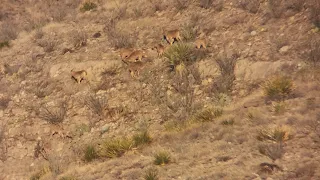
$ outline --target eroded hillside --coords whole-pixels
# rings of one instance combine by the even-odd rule
[[[58,1],[54,0],[42,1],[37,0],[21,1],[4,0],[0,7],[0,170],[0,179],[10,180],[31,179],[89,180],[98,179],[189,179],[320,179],[319,149],[320,145],[320,93],[319,89],[320,35],[320,3],[316,0],[288,0],[284,1],[266,0],[144,0],[134,1],[120,0],[108,1],[98,0],[86,1],[74,0]],[[120,54],[126,47],[143,51],[142,66],[126,62],[134,58],[121,58]],[[164,38],[169,30],[179,30],[181,39],[170,45]],[[71,78],[71,71],[85,70],[87,74],[80,83]],[[195,42],[200,39],[204,40],[206,47],[196,48]],[[161,56],[157,51],[158,43],[166,48]]]

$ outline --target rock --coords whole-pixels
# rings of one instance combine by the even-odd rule
[[[290,48],[289,46],[284,46],[280,48],[279,51],[281,54],[285,54]]]
[[[255,31],[251,31],[250,35],[251,33],[251,36],[254,36],[258,33]]]

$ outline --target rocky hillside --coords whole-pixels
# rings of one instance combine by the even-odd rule
[[[105,1],[101,0],[47,0],[2,0],[0,9],[0,180],[44,179],[75,180],[158,179],[162,180],[181,179],[185,180],[242,179],[320,179],[320,75],[320,2],[313,0],[143,0],[136,1],[122,0]],[[141,62],[125,63],[129,58],[122,59],[121,54],[127,48],[138,50],[144,53]],[[170,45],[166,40],[170,40],[167,31],[179,30],[181,38]],[[86,71],[84,78],[79,84],[73,77],[71,71]],[[156,47],[160,44],[165,47],[164,54],[158,55]],[[206,47],[196,48],[197,40],[204,40]]]

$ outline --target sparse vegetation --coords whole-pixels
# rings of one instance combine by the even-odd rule
[[[320,2],[316,0],[309,0],[310,13],[310,19],[313,24],[318,27],[320,27]]]
[[[5,42],[0,42],[0,49],[4,48],[5,47],[9,47],[9,41],[3,41]]]
[[[17,38],[18,34],[18,30],[16,26],[16,25],[11,22],[5,22],[1,24],[0,29],[0,42],[4,43],[7,42],[12,41],[10,40],[15,40]]]
[[[7,108],[9,103],[11,100],[11,98],[7,97],[1,97],[0,100],[0,110],[3,110]]]
[[[178,11],[179,9],[179,11],[187,9],[191,3],[191,1],[189,0],[174,0],[174,4]]]
[[[269,0],[268,3],[269,10],[273,18],[280,18],[284,10],[283,7],[283,3],[282,5],[283,1],[281,0]]]
[[[59,106],[55,107],[50,107],[44,106],[41,108],[40,117],[46,121],[52,124],[57,124],[63,122],[63,121],[65,118],[67,111],[67,107],[65,103],[61,103]]]
[[[87,145],[85,149],[85,154],[84,152],[85,156],[84,154],[84,160],[87,162],[89,162],[97,158],[98,156],[98,154],[94,146],[92,145]]]
[[[95,114],[102,117],[105,116],[108,110],[109,105],[108,104],[107,98],[104,96],[100,96],[102,97],[95,95],[89,95],[89,97],[88,95],[84,101],[85,105],[88,109],[89,109]]]
[[[207,9],[211,8],[214,1],[215,0],[199,0],[200,7]]]
[[[85,46],[86,46],[87,42],[87,37],[88,39],[87,33],[83,32],[85,31],[79,30],[75,30],[77,31],[73,31],[70,36],[72,37],[72,42],[75,48],[79,48]]]
[[[49,53],[54,51],[56,47],[57,43],[56,39],[55,41],[53,37],[49,37],[51,38],[39,39],[37,42],[38,45],[43,48],[45,52]]]
[[[130,139],[126,138],[120,138],[118,139],[114,139],[106,140],[106,141],[102,143],[100,150],[100,153],[99,153],[101,157],[113,158],[122,156],[124,153],[130,150],[134,147],[134,141]]]
[[[258,137],[257,137],[259,141],[270,140],[276,142],[282,143],[292,138],[292,131],[289,127],[285,126],[279,126],[281,127],[277,127],[268,129],[264,129],[260,130]]]
[[[41,170],[34,174],[30,177],[30,180],[40,180],[41,178],[42,177],[49,172],[50,172],[50,168],[47,167],[42,169]]]
[[[310,50],[308,57],[307,56],[308,61],[313,67],[318,66],[320,65],[320,38],[318,38],[314,36],[313,36],[308,40],[309,42],[309,52]]]
[[[281,159],[284,153],[283,145],[280,143],[275,144],[261,145],[259,147],[259,152],[264,155],[265,155],[274,161],[277,159]]]
[[[58,179],[61,180],[76,180],[78,179],[72,176],[65,176]]]
[[[189,44],[183,43],[176,43],[172,45],[164,54],[165,57],[168,58],[169,63],[176,66],[182,63],[187,64],[189,64],[195,61],[196,60],[194,56],[193,58],[193,49]]]
[[[80,9],[81,12],[84,12],[93,10],[97,8],[97,5],[95,3],[88,1],[89,2],[85,2]]]
[[[148,131],[146,130],[143,131],[138,133],[133,136],[133,139],[135,146],[138,146],[146,144],[150,144],[152,140],[151,136],[150,136]]]
[[[260,0],[240,0],[239,2],[239,6],[243,9],[249,11],[251,13],[257,13],[259,11],[260,5]]]
[[[235,122],[234,119],[226,119],[228,120],[223,120],[221,123],[221,124],[226,126],[230,126],[234,125]]]
[[[215,93],[222,93],[229,94],[232,89],[234,84],[233,83],[235,79],[235,75],[234,73],[237,60],[240,54],[234,53],[230,56],[229,56],[225,54],[218,57],[217,62],[219,69],[221,73],[221,76],[216,79],[213,84],[212,91]]]
[[[202,110],[201,111],[196,113],[193,118],[194,118],[195,121],[203,122],[207,122],[215,120],[215,118],[219,117],[223,114],[223,110],[220,108],[206,108]]]
[[[294,89],[294,85],[291,79],[287,77],[283,76],[279,76],[267,81],[263,86],[264,92],[267,98],[271,100],[283,100],[291,96],[292,94]]]
[[[158,174],[158,173],[157,169],[153,168],[150,168],[146,170],[144,177],[145,180],[157,180],[159,179]]]
[[[154,156],[155,159],[154,162],[155,165],[163,165],[167,164],[171,161],[171,157],[169,153],[165,151],[161,151],[157,153]]]
[[[275,113],[275,114],[279,115],[284,113],[286,109],[286,104],[284,102],[280,102],[278,103],[274,103],[272,104],[273,108],[273,110]]]

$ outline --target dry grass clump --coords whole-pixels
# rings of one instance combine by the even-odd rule
[[[270,12],[273,18],[280,18],[284,10],[283,6],[282,2],[283,4],[283,0],[269,0],[268,3],[269,12]]]
[[[158,170],[154,168],[150,168],[146,170],[144,177],[145,180],[157,180],[159,179],[158,174]]]
[[[259,147],[259,152],[264,155],[268,157],[274,161],[277,159],[281,159],[284,153],[283,145],[280,143],[276,143],[278,144],[261,145]]]
[[[110,158],[119,157],[123,155],[126,152],[130,150],[134,147],[134,141],[130,139],[126,138],[121,138],[117,139],[111,139],[106,141],[102,143],[99,153],[101,157],[105,157]]]
[[[250,13],[254,13],[254,14],[258,12],[260,7],[260,0],[240,0],[239,2],[239,6],[243,9],[249,11]]]
[[[72,31],[70,35],[71,39],[72,38],[71,40],[73,44],[73,45],[75,48],[79,48],[85,46],[86,46],[88,37],[87,33],[81,30],[75,30],[77,31]]]
[[[320,27],[320,1],[316,0],[309,0],[309,4],[308,2],[310,9],[310,19],[311,21],[315,26]]]
[[[90,95],[86,97],[84,101],[85,106],[89,109],[95,114],[102,117],[102,116],[106,115],[106,111],[109,109],[109,105],[106,97],[104,96]]]
[[[157,153],[154,156],[154,164],[157,165],[163,165],[167,164],[171,161],[171,157],[169,153],[165,151],[161,151]]]
[[[97,5],[95,3],[88,1],[84,3],[83,3],[81,7],[80,6],[80,11],[83,12],[89,11],[93,10],[97,8]]]
[[[87,146],[86,146],[84,154],[84,159],[86,162],[90,162],[95,159],[98,158],[98,153],[96,149],[93,145],[89,145]]]
[[[61,180],[76,180],[78,179],[72,176],[64,176],[58,179]]]
[[[150,144],[152,141],[152,139],[148,131],[147,130],[143,130],[143,131],[138,133],[133,136],[134,145],[137,146],[143,145],[146,144]]]
[[[105,31],[107,35],[108,39],[108,40],[110,43],[110,45],[117,49],[124,48],[131,48],[135,46],[135,42],[137,42],[133,39],[137,39],[135,37],[135,35],[126,33],[127,32],[120,31],[115,28],[106,28],[110,30],[107,30]]]
[[[194,120],[198,122],[208,122],[212,121],[218,117],[222,116],[223,112],[224,111],[220,108],[206,108],[202,110],[201,111],[196,113],[193,117]]]
[[[318,164],[312,163],[308,163],[310,164],[306,164],[301,166],[297,168],[294,175],[295,175],[295,177],[291,177],[293,180],[293,178],[306,179],[312,179],[314,175],[317,171],[318,166],[316,165]]]
[[[41,170],[34,174],[30,177],[30,180],[40,180],[41,178],[42,177],[51,171],[49,167],[48,167],[41,169]]]
[[[40,114],[40,118],[41,118],[48,122],[52,124],[57,124],[63,122],[63,121],[65,118],[67,111],[67,107],[65,102],[64,102],[59,105],[60,106],[54,107],[49,107],[43,106],[41,109]]]
[[[225,119],[227,120],[223,120],[221,123],[222,125],[229,126],[233,126],[235,122],[234,119]]]
[[[272,104],[273,110],[274,113],[278,115],[283,114],[286,110],[286,104],[283,102],[277,102],[279,103],[274,103]]]
[[[199,0],[199,4],[201,8],[203,8],[208,9],[212,7],[214,0]]]
[[[267,98],[271,100],[283,100],[291,96],[292,94],[294,89],[294,85],[291,79],[287,77],[283,76],[278,76],[276,77],[271,79],[266,82],[263,86],[264,93]]]
[[[290,128],[286,126],[279,126],[281,127],[269,128],[260,130],[258,135],[257,138],[258,140],[263,141],[268,140],[276,142],[278,142],[282,143],[292,138],[292,132],[291,128]]]

